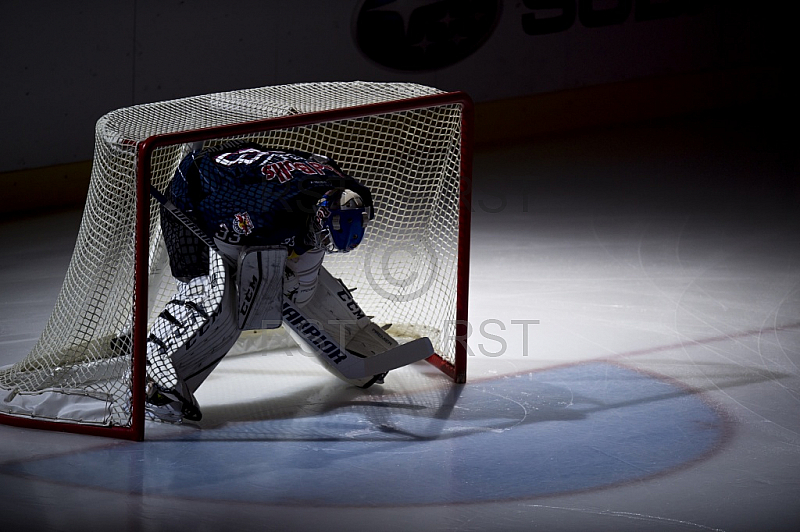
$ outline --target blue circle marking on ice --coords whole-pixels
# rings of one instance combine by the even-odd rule
[[[662,474],[706,457],[724,440],[726,422],[700,395],[675,384],[613,364],[596,362],[450,387],[416,396],[385,395],[332,406],[330,410],[299,416],[227,425],[214,430],[201,430],[179,441],[153,441],[7,465],[0,472],[23,474],[49,480],[109,490],[194,499],[229,500],[262,504],[366,505],[370,506],[462,503],[538,497],[601,488]]]

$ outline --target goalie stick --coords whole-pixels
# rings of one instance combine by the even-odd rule
[[[181,210],[170,200],[158,191],[154,186],[150,185],[150,192],[153,197],[171,214],[182,224],[213,250],[219,254],[222,258],[230,264],[235,266],[230,258],[220,251],[215,241],[187,215]]]

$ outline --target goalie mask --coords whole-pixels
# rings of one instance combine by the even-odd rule
[[[314,228],[317,244],[329,252],[349,252],[359,245],[363,238],[366,226],[372,217],[372,208],[365,205],[361,196],[352,190],[339,188],[328,191],[318,202],[315,209]]]

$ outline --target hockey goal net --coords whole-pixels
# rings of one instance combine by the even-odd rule
[[[149,326],[175,291],[160,230],[158,203],[151,196],[150,187],[165,192],[180,160],[193,148],[246,139],[269,147],[297,149],[331,156],[347,172],[371,189],[377,212],[361,246],[351,253],[326,256],[325,267],[349,287],[355,287],[358,304],[378,323],[391,324],[390,333],[401,342],[423,336],[430,337],[437,354],[428,360],[457,382],[466,381],[466,351],[461,330],[465,326],[467,306],[471,103],[464,93],[447,93],[415,84],[340,82],[277,86],[199,96],[120,109],[101,118],[97,123],[95,154],[88,196],[75,250],[53,313],[33,350],[21,361],[0,369],[0,422],[137,439],[144,438],[143,399],[146,337]],[[286,341],[270,333],[256,341],[251,331],[231,352],[268,348]]]

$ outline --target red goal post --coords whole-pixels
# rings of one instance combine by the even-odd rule
[[[99,260],[74,256],[54,313],[36,348],[25,360],[0,370],[0,392],[24,398],[10,407],[0,402],[0,423],[142,440],[144,436],[144,391],[146,340],[149,326],[163,301],[169,297],[170,275],[163,272],[163,256],[159,258],[158,206],[149,193],[152,185],[163,192],[187,146],[210,145],[241,139],[322,153],[335,159],[345,171],[374,190],[377,215],[361,247],[347,256],[326,258],[325,266],[351,286],[356,286],[359,303],[367,313],[391,325],[390,333],[401,339],[432,335],[437,353],[427,360],[459,384],[466,381],[470,205],[472,158],[473,107],[468,95],[460,92],[443,92],[420,85],[354,82],[291,85],[231,92],[137,106],[110,113],[98,122],[98,145],[101,127],[113,131],[110,148],[97,149],[87,205],[76,250],[107,247]],[[131,270],[126,267],[127,248],[117,265],[114,254],[125,245],[94,242],[91,225],[104,215],[132,221]],[[100,290],[110,294],[87,296],[67,284],[86,263],[100,270]],[[102,413],[78,420],[42,405],[67,401],[72,397]],[[65,325],[58,306],[75,310],[70,298],[85,300],[79,311],[90,317]],[[123,191],[99,190],[106,173]],[[100,317],[110,305],[118,316],[110,325]],[[123,383],[101,391],[96,382],[117,379]],[[105,408],[90,402],[85,397],[106,398]],[[119,352],[108,355],[109,336],[116,347]],[[67,384],[56,382],[60,374],[72,379]],[[61,334],[65,341],[52,341]]]

